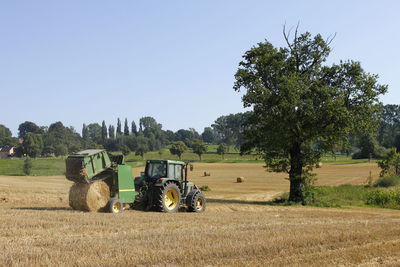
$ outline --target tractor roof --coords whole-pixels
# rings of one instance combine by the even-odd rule
[[[72,155],[69,156],[76,157],[82,157],[91,156],[99,153],[105,150],[103,149],[86,149],[88,150],[84,150],[76,153]]]
[[[152,163],[163,163],[167,162],[169,164],[177,164],[182,165],[186,164],[182,161],[168,160],[157,160],[153,159],[155,160],[147,160],[147,162]]]

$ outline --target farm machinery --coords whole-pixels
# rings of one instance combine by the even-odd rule
[[[191,164],[180,161],[164,160],[146,160],[145,170],[139,177],[133,178],[131,166],[125,164],[123,155],[113,155],[102,149],[88,149],[68,156],[66,160],[66,178],[75,183],[70,187],[69,198],[69,204],[73,209],[85,211],[107,211],[113,213],[120,213],[125,207],[140,210],[151,210],[163,212],[176,212],[181,209],[193,212],[204,212],[206,205],[206,199],[197,186],[193,183],[188,181],[188,172],[194,168]]]

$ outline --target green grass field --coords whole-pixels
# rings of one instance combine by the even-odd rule
[[[65,171],[65,158],[60,157],[58,158],[40,158],[32,159],[32,165],[31,176],[47,176],[60,175],[64,175]],[[25,175],[23,171],[24,159],[14,158],[12,159],[0,159],[0,175],[18,176]]]
[[[240,155],[239,150],[234,147],[230,147],[229,152],[222,157],[216,153],[217,145],[209,145],[206,153],[202,155],[202,163],[263,163],[263,159],[258,155]],[[57,158],[40,158],[32,159],[33,168],[32,169],[31,175],[36,176],[41,176],[64,175],[65,171],[65,157],[59,157]],[[171,155],[168,149],[166,147],[164,150],[149,152],[144,155],[143,159],[132,152],[125,158],[126,163],[134,167],[143,166],[146,159],[167,159],[178,160],[177,155]],[[0,175],[4,175],[17,176],[24,175],[23,170],[24,159],[14,158],[10,159],[0,159]],[[347,156],[338,154],[334,156],[329,154],[323,156],[322,161],[324,163],[337,164],[346,164],[367,163],[369,159],[354,160]],[[191,151],[187,151],[182,156],[182,160],[185,161],[200,162],[199,156]],[[377,161],[371,160],[372,164]]]

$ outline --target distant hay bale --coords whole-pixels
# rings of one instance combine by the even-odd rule
[[[110,199],[110,190],[108,186],[105,182],[101,181],[97,181],[90,183],[74,183],[70,189],[69,196],[69,204],[72,208],[76,210],[87,211],[99,211],[105,208],[107,204]]]
[[[316,168],[322,168],[323,164],[324,163],[320,162],[316,164]]]
[[[237,183],[243,183],[245,179],[243,178],[245,177],[237,177]]]
[[[211,175],[210,172],[204,172],[204,176],[210,176]]]

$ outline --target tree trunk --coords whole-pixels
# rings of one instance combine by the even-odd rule
[[[290,192],[289,201],[299,203],[305,204],[305,193],[306,183],[304,179],[303,178],[294,178],[290,177]],[[301,177],[301,173],[300,176]]]
[[[302,172],[303,166],[301,156],[300,144],[294,144],[290,152],[290,157],[291,155],[290,161],[291,167],[289,173],[290,186],[290,190],[289,201],[299,203],[305,204],[305,196],[306,182]]]

